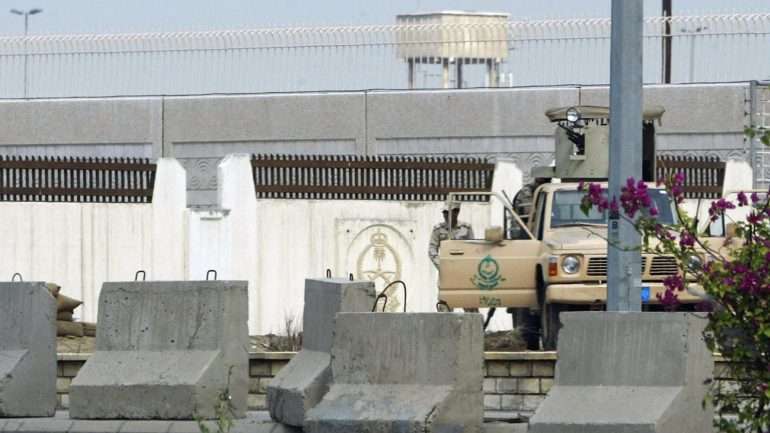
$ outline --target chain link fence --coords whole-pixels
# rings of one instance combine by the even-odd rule
[[[501,87],[579,84],[605,84],[609,82],[610,19],[584,19],[532,21],[509,21],[505,19],[487,23],[407,23],[398,25],[265,29],[210,32],[0,37],[0,98],[283,92],[462,87]],[[672,48],[672,82],[716,82],[756,80],[770,77],[770,14],[745,14],[645,19],[645,82],[658,84],[663,76],[662,45],[670,37]]]

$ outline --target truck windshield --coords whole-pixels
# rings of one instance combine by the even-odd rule
[[[595,208],[592,208],[587,215],[582,212],[580,208],[581,199],[585,196],[585,192],[573,190],[563,190],[554,192],[552,205],[550,226],[553,228],[577,225],[607,225],[608,211],[600,212]],[[673,224],[675,221],[675,214],[670,200],[665,189],[649,189],[650,196],[659,212],[658,218],[661,223],[666,224]]]

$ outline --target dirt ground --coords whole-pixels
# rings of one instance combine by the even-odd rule
[[[292,338],[274,335],[267,335],[265,336],[251,336],[251,351],[259,352],[297,351],[301,349],[301,336]],[[524,350],[525,345],[517,333],[510,331],[503,331],[499,332],[490,332],[485,335],[484,351],[519,351]],[[90,353],[94,351],[95,343],[95,337],[58,337],[57,342],[57,353]]]

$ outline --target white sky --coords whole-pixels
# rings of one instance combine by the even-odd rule
[[[30,17],[30,33],[101,33],[205,30],[305,25],[384,24],[394,23],[396,14],[424,11],[464,9],[509,12],[513,18],[533,18],[601,17],[609,15],[611,0],[372,0],[0,0],[0,35],[23,34],[23,19],[7,11],[12,8],[22,9],[43,8],[44,13]],[[673,0],[675,14],[701,14],[743,12],[770,12],[770,0]],[[661,0],[644,0],[647,15],[659,15]]]

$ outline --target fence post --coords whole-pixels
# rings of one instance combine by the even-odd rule
[[[220,246],[220,250],[225,256],[225,260],[220,261],[222,279],[247,280],[249,295],[249,331],[256,331],[258,324],[257,309],[259,296],[257,283],[258,271],[258,255],[259,249],[257,231],[258,220],[256,195],[250,154],[232,154],[226,156],[220,163],[217,171],[219,208],[229,211],[226,218],[222,220],[224,225],[222,240],[225,244]]]
[[[186,174],[184,169],[176,159],[170,158],[162,158],[157,161],[157,168],[153,192],[152,211],[152,263],[150,275],[150,279],[157,280],[185,280],[186,232]]]

